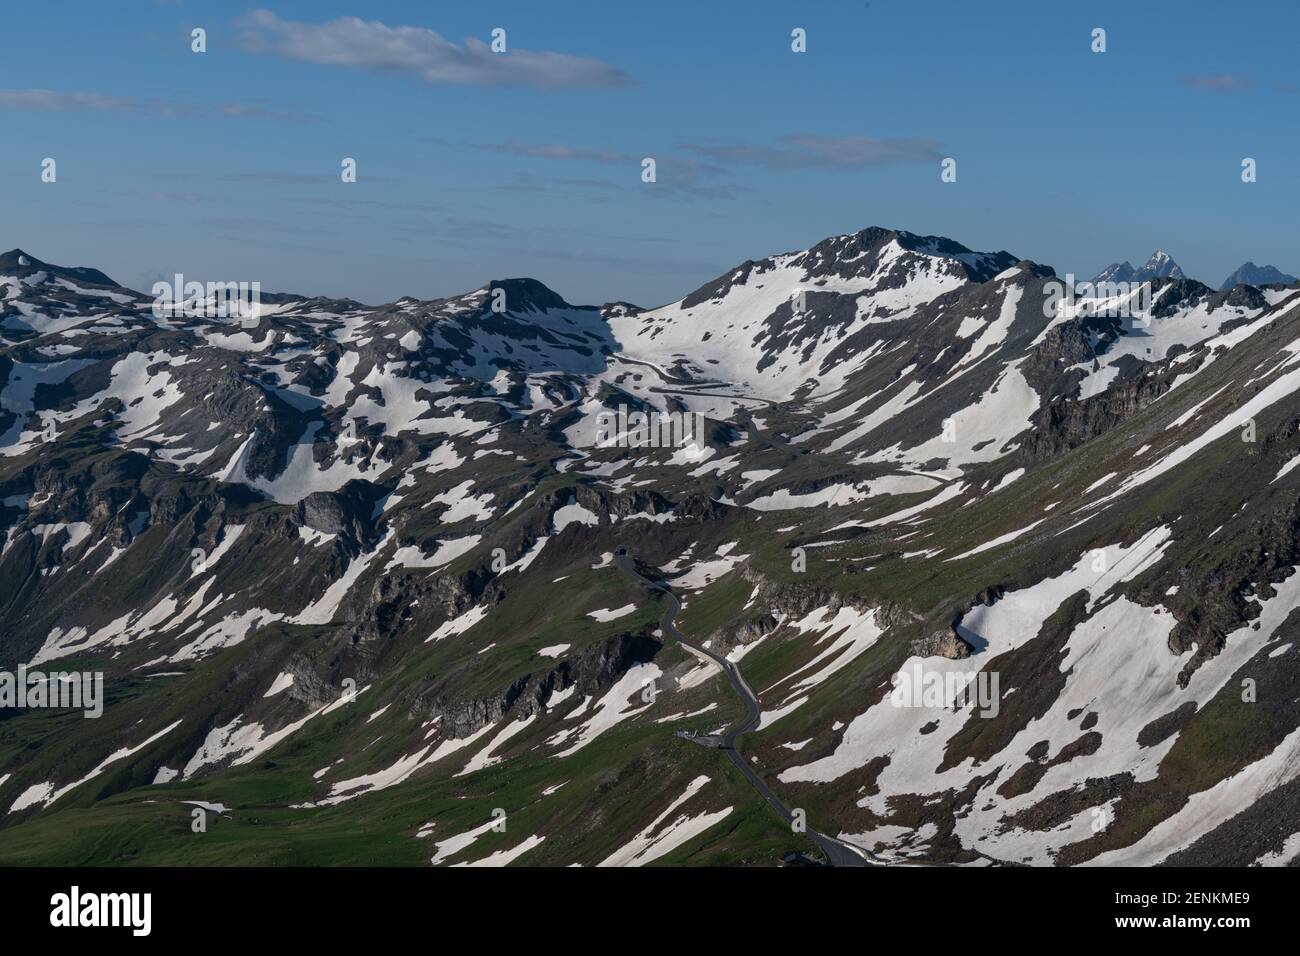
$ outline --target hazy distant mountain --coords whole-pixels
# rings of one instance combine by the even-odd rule
[[[1228,291],[1240,284],[1247,284],[1256,286],[1273,283],[1280,284],[1287,284],[1298,281],[1295,276],[1285,273],[1271,265],[1258,266],[1252,262],[1248,261],[1238,268],[1226,278],[1219,288],[1223,291]]]
[[[1100,282],[1127,282],[1132,280],[1136,271],[1129,261],[1124,261],[1111,264],[1090,280],[1095,283]]]
[[[1178,264],[1163,250],[1156,250],[1141,267],[1135,268],[1127,261],[1113,263],[1092,279],[1093,282],[1140,282],[1156,278],[1182,279],[1187,277]]]

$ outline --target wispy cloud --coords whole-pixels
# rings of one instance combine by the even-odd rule
[[[657,180],[649,195],[677,199],[735,199],[749,189],[724,180],[731,172],[721,166],[689,158],[667,155],[656,158]]]
[[[510,48],[504,53],[494,53],[484,41],[471,37],[460,46],[428,28],[408,26],[391,27],[379,21],[365,21],[356,17],[344,17],[321,24],[285,20],[268,10],[258,9],[240,19],[241,45],[250,52],[321,65],[413,74],[430,83],[495,87],[517,87],[537,89],[585,89],[619,87],[632,82],[626,72],[598,60],[553,52],[541,52]]]
[[[932,140],[904,139],[878,139],[863,137],[835,137],[794,134],[780,138],[781,147],[726,144],[685,143],[683,148],[707,159],[675,157],[668,154],[655,154],[661,168],[668,166],[694,181],[710,176],[726,175],[736,165],[755,165],[770,168],[791,168],[883,165],[900,162],[931,162],[940,159],[939,143]],[[638,165],[643,157],[619,150],[607,150],[552,143],[532,143],[514,139],[505,142],[467,144],[477,149],[529,158],[592,162],[614,165]]]
[[[85,92],[62,92],[44,89],[0,89],[0,109],[39,111],[75,111],[88,110],[111,111],[133,111],[139,109],[137,102],[124,98]]]
[[[501,187],[518,191],[551,191],[559,185],[592,192],[645,189],[650,197],[674,199],[732,199],[745,192],[746,188],[724,181],[731,171],[720,165],[691,157],[654,152],[649,155],[656,163],[656,180],[652,185],[641,182],[642,160],[648,157],[615,150],[604,150],[550,143],[528,143],[516,139],[502,143],[482,143],[466,144],[474,148],[527,158],[551,161],[589,163],[624,167],[624,174],[615,180],[579,179],[525,180]]]
[[[1243,74],[1221,73],[1219,74],[1196,74],[1182,75],[1177,78],[1179,84],[1188,89],[1229,94],[1244,93],[1259,89],[1264,89],[1287,94],[1296,94],[1299,90],[1293,82],[1276,80],[1262,81]]]
[[[225,104],[217,108],[217,112],[224,116],[252,118],[295,122],[316,121],[320,118],[307,113],[290,111],[274,108],[264,103],[243,104],[239,103]]]
[[[929,139],[894,139],[856,136],[840,137],[798,134],[780,137],[781,146],[767,146],[724,144],[686,144],[685,148],[719,163],[735,165],[754,165],[772,169],[787,169],[841,167],[869,167],[905,163],[937,162],[942,156],[939,142]]]
[[[523,157],[562,160],[587,161],[609,164],[622,164],[637,162],[630,155],[618,151],[593,149],[574,147],[558,144],[536,144],[523,142],[516,139],[501,143],[481,143],[471,144],[478,149]]]
[[[238,103],[223,104],[216,106],[199,106],[163,101],[138,99],[90,92],[58,91],[43,89],[0,89],[0,109],[42,112],[96,111],[105,112],[140,113],[179,117],[206,116],[245,117],[294,122],[313,121],[319,118],[303,113],[274,109],[263,103],[242,104]]]
[[[1199,74],[1183,75],[1178,77],[1179,84],[1189,89],[1228,93],[1237,93],[1246,91],[1254,85],[1248,77],[1238,74],[1222,73],[1224,74]]]

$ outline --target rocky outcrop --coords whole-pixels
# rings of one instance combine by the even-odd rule
[[[756,589],[751,605],[754,610],[724,625],[709,637],[723,653],[734,647],[752,643],[775,630],[786,622],[800,619],[816,609],[826,608],[832,616],[847,605],[862,613],[875,610],[877,624],[885,629],[918,620],[916,615],[899,605],[889,602],[870,603],[857,597],[845,595],[828,587],[775,581],[749,565],[744,565],[741,573]]]
[[[458,695],[459,677],[444,679],[418,693],[410,705],[412,714],[422,720],[435,719],[440,720],[440,734],[445,739],[462,739],[509,714],[512,719],[523,719],[543,711],[550,694],[574,686],[582,696],[599,696],[634,665],[652,660],[663,647],[660,641],[645,632],[619,635],[584,649],[546,670],[521,676],[498,694],[467,698]]]
[[[375,527],[372,518],[375,502],[381,493],[371,482],[354,479],[335,492],[313,492],[298,502],[294,509],[295,520],[301,525],[322,533],[342,536],[354,545],[367,545],[375,541]]]
[[[1286,507],[1258,515],[1235,541],[1236,547],[1213,564],[1183,576],[1184,582],[1176,596],[1164,597],[1178,622],[1167,638],[1171,653],[1181,656],[1195,649],[1177,678],[1180,686],[1186,686],[1195,670],[1223,649],[1228,635],[1259,616],[1261,602],[1273,594],[1273,586],[1297,573],[1293,569],[1300,564],[1300,503],[1293,502]]]
[[[1173,383],[1175,373],[1167,368],[1151,372],[1138,372],[1130,381],[1118,381],[1100,395],[1085,399],[1066,399],[1044,406],[1030,418],[1033,426],[1024,436],[1018,452],[1022,460],[1030,464],[1049,459],[1086,443],[1134,416],[1167,392]],[[1120,362],[1122,378],[1128,363],[1131,375],[1135,373],[1137,363]],[[1184,367],[1179,371],[1184,375],[1193,365]]]
[[[969,658],[973,649],[972,645],[959,636],[953,628],[950,627],[934,631],[927,636],[912,641],[910,647],[914,655],[925,657],[936,656],[952,660]]]

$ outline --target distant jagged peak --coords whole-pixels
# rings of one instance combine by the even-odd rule
[[[1113,262],[1095,276],[1090,281],[1094,283],[1109,282],[1127,282],[1132,280],[1137,270],[1126,260],[1121,262]]]
[[[1284,285],[1300,281],[1294,276],[1283,272],[1272,265],[1257,266],[1253,261],[1247,261],[1231,273],[1219,287],[1220,291],[1229,291],[1238,285],[1249,285],[1258,286],[1272,284],[1280,284]]]
[[[1157,278],[1180,279],[1188,278],[1182,269],[1168,253],[1158,248],[1145,262],[1142,266],[1136,268],[1127,260],[1112,263],[1091,279],[1092,283],[1107,282],[1140,282]]]
[[[1150,278],[1168,278],[1177,279],[1188,278],[1184,272],[1168,253],[1161,249],[1157,249],[1137,271],[1139,280]]]

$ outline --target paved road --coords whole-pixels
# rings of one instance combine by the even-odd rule
[[[666,394],[680,396],[692,396],[715,397],[735,400],[739,403],[751,402],[760,403],[770,408],[777,403],[757,396],[748,395],[741,393],[723,393],[698,390],[684,387],[678,388],[650,387],[648,391],[658,394]]]
[[[792,824],[794,815],[759,777],[735,746],[736,737],[757,727],[760,717],[757,698],[736,665],[722,657],[685,639],[675,625],[675,618],[680,609],[680,600],[669,588],[640,574],[629,556],[621,553],[614,558],[618,566],[648,587],[665,594],[666,606],[661,622],[664,633],[718,665],[727,676],[732,687],[745,705],[746,717],[723,735],[722,750],[751,785],[788,825]],[[808,828],[806,834],[822,851],[832,866],[859,867],[868,865],[869,861],[858,851],[835,839]]]

